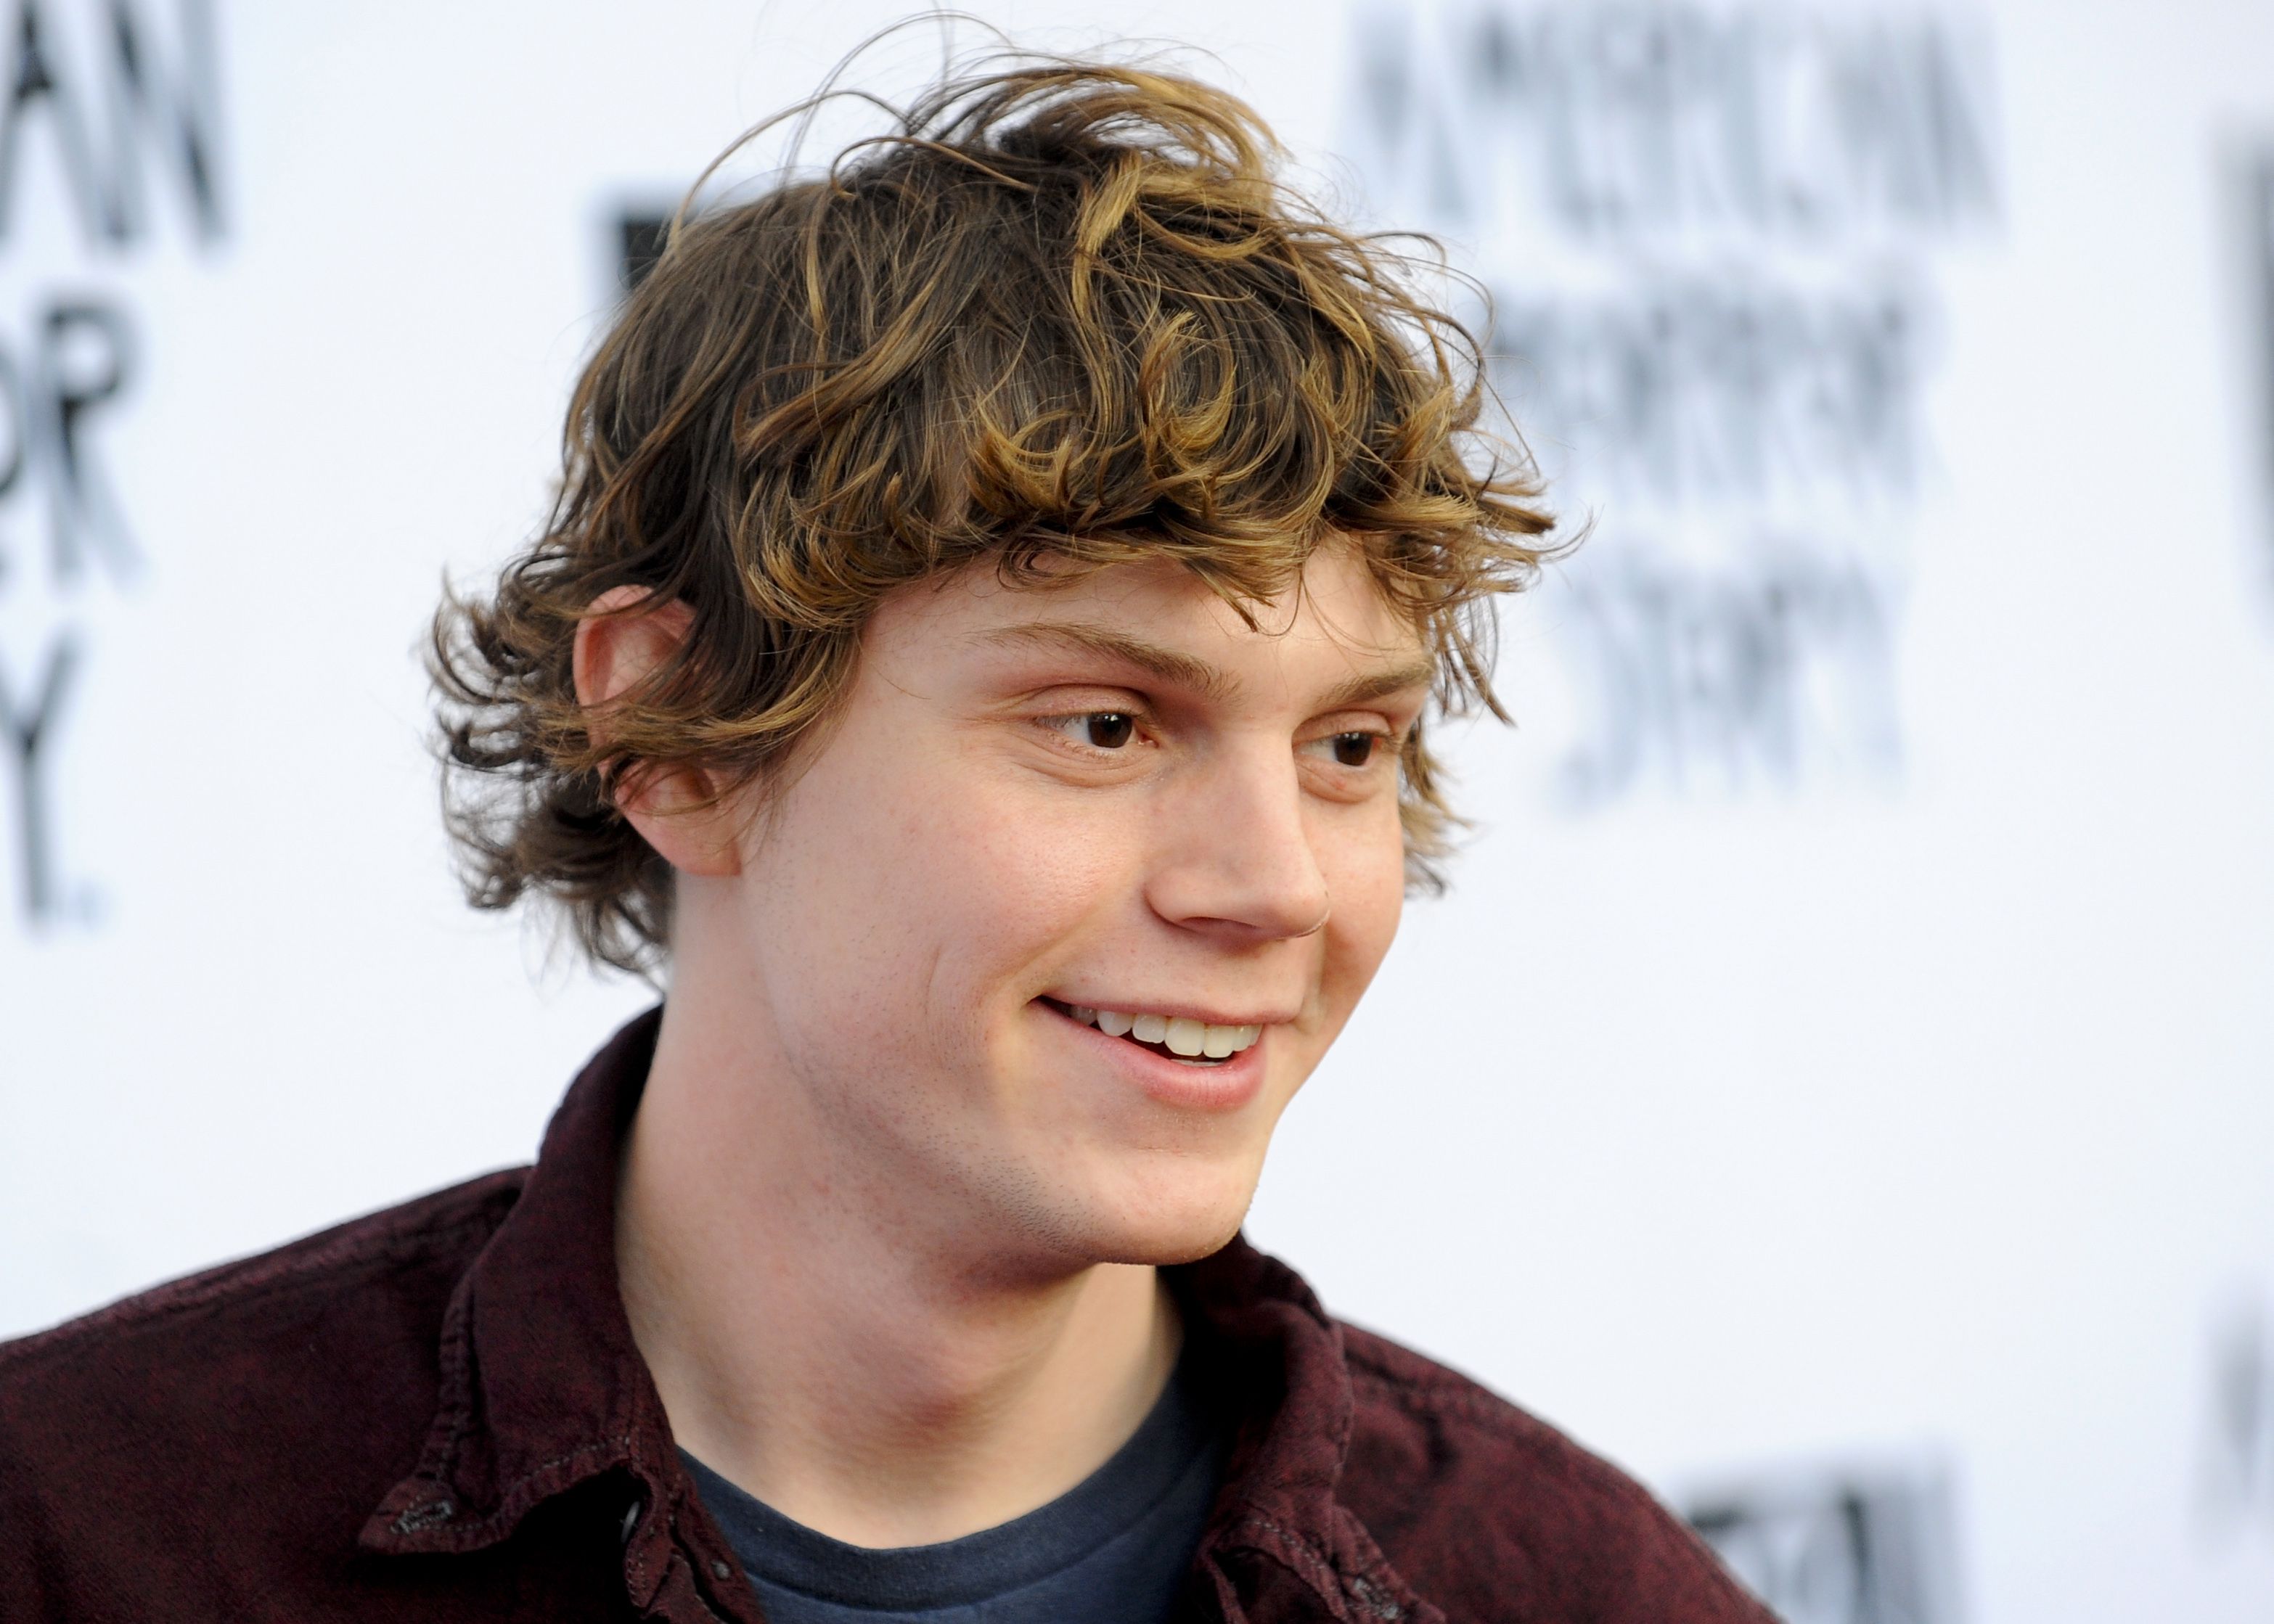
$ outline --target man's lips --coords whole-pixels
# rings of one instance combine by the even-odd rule
[[[1141,1041],[1133,1030],[1117,1036],[1076,1017],[1080,1008],[1047,996],[1035,1000],[1078,1041],[1090,1047],[1156,1101],[1182,1109],[1216,1111],[1235,1109],[1251,1101],[1260,1093],[1265,1075],[1264,1056],[1269,1045],[1269,1028],[1261,1028],[1246,1046],[1222,1056],[1178,1055],[1163,1041]]]
[[[1223,1062],[1256,1044],[1271,1021],[1249,1021],[1186,1011],[1171,1013],[1140,1009],[1130,1011],[1091,1006],[1049,996],[1038,1000],[1079,1025],[1094,1027],[1109,1037],[1125,1041],[1184,1060]]]

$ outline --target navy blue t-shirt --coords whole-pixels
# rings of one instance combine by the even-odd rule
[[[1195,1549],[1219,1481],[1226,1452],[1224,1430],[1182,1366],[1137,1432],[1097,1471],[1063,1496],[1013,1521],[953,1541],[879,1550],[847,1544],[790,1521],[681,1451],[702,1498],[745,1568],[771,1624],[1163,1624]]]

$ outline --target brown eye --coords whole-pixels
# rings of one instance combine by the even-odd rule
[[[1355,768],[1367,765],[1378,740],[1377,734],[1363,732],[1337,733],[1331,740],[1334,757],[1340,765]]]
[[[1129,741],[1133,733],[1133,718],[1126,713],[1111,712],[1092,713],[1086,718],[1088,742],[1096,748],[1111,750],[1118,749]]]

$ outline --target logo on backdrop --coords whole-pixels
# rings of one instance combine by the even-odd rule
[[[73,706],[97,652],[91,620],[99,598],[132,589],[143,565],[136,523],[117,497],[106,442],[151,365],[145,328],[116,273],[156,239],[177,229],[200,249],[219,242],[227,229],[217,181],[218,94],[210,0],[178,0],[169,8],[124,0],[64,6],[21,0],[7,11],[5,103],[0,106],[0,267],[21,266],[31,231],[42,233],[32,274],[10,277],[20,300],[0,321],[0,751],[10,793],[0,826],[11,844],[18,914],[35,925],[49,924],[89,906],[86,876],[67,870],[59,844],[62,763],[70,751]]]
[[[1440,232],[1490,295],[1492,377],[1567,515],[1595,514],[1597,530],[1570,567],[1559,648],[1581,715],[1561,786],[1574,804],[1592,807],[1639,793],[1896,780],[1901,761],[1895,675],[1908,522],[1931,465],[1921,396],[1934,368],[1939,312],[1928,252],[1994,222],[1999,208],[1986,49],[1969,29],[1915,11],[1811,13],[1781,6],[1502,1],[1477,8],[1378,7],[1359,12],[1343,144],[1382,222]]]
[[[2255,408],[2252,444],[2254,469],[2261,502],[2261,532],[2266,548],[2265,567],[2267,582],[2274,585],[2274,146],[2253,152],[2241,167],[2244,268],[2250,312],[2251,376]]]
[[[624,205],[613,221],[612,244],[614,250],[613,267],[615,275],[615,292],[627,293],[637,287],[659,259],[667,243],[670,227],[676,207],[675,203],[668,206]]]
[[[1953,1624],[1957,1616],[1951,1507],[1946,1482],[1939,1470],[1922,1469],[1799,1471],[1744,1481],[1691,1494],[1683,1501],[1687,1519],[1736,1575],[1788,1624]]]
[[[2210,1351],[2209,1399],[2203,1451],[2202,1498],[2209,1524],[2222,1533],[2252,1523],[2274,1538],[2274,1297],[2263,1302],[2244,1299],[2233,1305],[2214,1329]]]

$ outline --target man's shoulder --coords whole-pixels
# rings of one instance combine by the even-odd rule
[[[1569,1504],[1625,1507],[1638,1500],[1666,1515],[1641,1485],[1547,1423],[1474,1380],[1380,1334],[1342,1321],[1340,1327],[1354,1400],[1353,1462],[1366,1477],[1381,1477],[1405,1491],[1472,1485],[1534,1492],[1557,1507]],[[1512,1509],[1527,1495],[1506,1492],[1492,1498]]]
[[[333,1312],[343,1299],[362,1299],[381,1313],[388,1298],[424,1301],[432,1295],[412,1278],[440,1266],[455,1278],[511,1208],[528,1170],[514,1168],[451,1186],[301,1237],[269,1251],[175,1279],[41,1332],[0,1344],[0,1407],[24,1393],[83,1384],[106,1372],[162,1365],[169,1369],[236,1358],[248,1343],[294,1332],[294,1324],[310,1312]]]
[[[456,1282],[513,1204],[525,1173],[519,1169],[485,1177],[312,1235],[272,1251],[176,1280],[0,1349],[0,1555],[11,1558],[20,1538],[56,1553],[100,1553],[119,1538],[205,1537],[195,1506],[236,1505],[244,1533],[258,1520],[318,1516],[339,1523],[346,1544],[395,1477],[410,1468],[435,1409],[441,1324]]]
[[[1345,1324],[1341,1327],[1354,1402],[1353,1428],[1341,1497],[1411,1584],[1457,1624],[1472,1620],[1588,1618],[1611,1624],[1771,1624],[1769,1613],[1733,1581],[1705,1545],[1634,1478],[1481,1384],[1383,1336]]]

